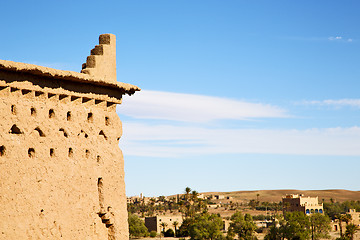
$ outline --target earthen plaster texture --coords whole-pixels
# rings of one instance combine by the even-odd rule
[[[118,142],[122,134],[121,122],[115,111],[124,94],[132,94],[140,89],[133,85],[116,82],[115,35],[105,34],[100,36],[100,44],[93,49],[81,73],[57,70],[29,64],[0,60],[0,239],[128,239],[128,231],[124,174],[124,163],[122,153],[118,146]]]

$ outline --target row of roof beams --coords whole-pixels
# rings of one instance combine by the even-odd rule
[[[0,60],[0,69],[13,72],[26,73],[34,75],[48,77],[68,81],[93,84],[94,85],[108,87],[125,93],[129,95],[133,94],[137,91],[142,90],[138,87],[127,83],[116,82],[118,83],[113,83],[107,82],[102,79],[96,78],[91,76],[87,74],[70,71],[67,71],[50,68],[36,65],[10,61],[6,60]]]

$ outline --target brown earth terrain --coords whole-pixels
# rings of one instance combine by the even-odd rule
[[[267,190],[245,191],[223,192],[209,192],[201,193],[206,196],[211,195],[223,195],[226,197],[231,197],[233,201],[247,202],[253,199],[257,200],[261,202],[277,202],[281,201],[283,196],[287,194],[303,194],[306,196],[314,197],[318,197],[320,202],[323,201],[328,202],[332,199],[337,202],[352,201],[360,201],[360,191],[353,191],[340,189],[322,190],[303,190],[287,189],[282,190]]]

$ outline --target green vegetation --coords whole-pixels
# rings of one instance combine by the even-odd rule
[[[277,203],[278,202],[261,202],[254,199],[253,199],[249,201],[248,206],[253,209],[255,209],[261,211],[282,211],[282,203],[281,201]]]
[[[155,238],[157,236],[157,232],[155,231],[151,231],[150,233],[150,237],[153,238]]]
[[[180,204],[177,203],[176,198],[171,198],[173,199],[166,200],[164,196],[160,196],[157,201],[155,198],[151,198],[149,202],[145,203],[144,201],[140,201],[133,203],[129,203],[127,204],[127,208],[129,213],[136,214],[134,213],[141,215],[142,217],[149,216],[155,216],[157,212],[158,213],[162,213],[168,211],[172,213],[172,212],[176,211],[180,211]]]
[[[230,219],[231,221],[228,233],[228,236],[232,238],[236,235],[237,235],[239,240],[248,240],[257,239],[254,235],[256,228],[257,228],[250,214],[245,214],[245,216],[240,212],[236,212],[236,213],[232,215]]]
[[[349,224],[346,226],[345,237],[345,238],[349,240],[353,240],[354,238],[355,233],[360,230],[360,228],[357,226],[353,224]]]
[[[161,196],[156,200],[155,198],[151,198],[149,202],[145,203],[144,200],[140,200],[134,203],[128,203],[127,206],[128,212],[134,214],[138,214],[143,217],[148,216],[154,216],[157,214],[168,212],[172,213],[177,212],[182,213],[185,217],[189,217],[194,216],[195,212],[200,212],[207,211],[207,205],[210,201],[207,199],[202,199],[198,198],[198,191],[191,191],[191,188],[187,187],[184,194],[180,196],[167,199],[163,196]]]
[[[129,213],[137,214],[142,217],[149,216],[147,217],[155,216],[159,214],[172,213],[180,213],[186,217],[194,216],[195,213],[200,212],[207,211],[207,206],[210,205],[216,204],[212,199],[213,196],[211,195],[204,199],[198,197],[198,192],[191,189],[192,188],[187,187],[184,192],[184,193],[175,197],[167,198],[164,196],[159,196],[158,198],[144,199],[139,198],[132,203],[128,203],[127,207]],[[253,199],[246,203],[242,203],[230,201],[221,203],[217,203],[226,210],[239,211],[246,209],[250,209],[267,212],[267,213],[275,211],[275,212],[282,211],[282,202],[261,202],[257,200]],[[264,219],[270,219],[267,215]]]
[[[188,226],[189,237],[190,236],[192,240],[211,240],[222,239],[223,237],[222,231],[223,225],[222,218],[215,214],[202,213],[204,214],[199,214],[193,217],[191,222]]]
[[[330,218],[327,216],[322,214],[316,213],[309,216],[310,221],[310,225],[312,240],[314,240],[330,238],[329,233],[330,229],[331,231],[330,222]]]
[[[330,219],[325,215],[317,213],[308,216],[303,213],[299,212],[294,212],[292,213],[287,213],[285,219],[280,219],[279,224],[280,226],[278,227],[274,224],[270,229],[264,240],[281,240],[285,238],[288,239],[293,239],[306,240],[310,239],[315,240],[329,238],[330,224]]]
[[[309,219],[304,213],[300,212],[295,212],[291,213],[287,213],[285,217],[286,221],[283,231],[284,231],[284,236],[288,239],[297,239],[302,240],[309,239],[310,237],[310,224]]]
[[[145,237],[149,235],[148,230],[145,225],[144,221],[141,220],[138,216],[133,214],[129,214],[128,221],[129,227],[129,231],[130,237],[134,237],[136,238],[141,237]]]
[[[356,209],[357,212],[360,212],[360,201],[346,201],[341,203],[337,202],[333,202],[335,201],[333,200],[329,202],[324,202],[324,211],[331,219],[335,219],[338,215],[343,214],[349,211],[349,209]]]
[[[177,226],[180,224],[176,221],[174,221],[173,224],[175,230],[174,235],[175,238],[177,235]]]
[[[265,229],[267,233],[264,240],[282,240],[287,239],[310,240],[316,240],[329,238],[330,226],[330,219],[339,218],[340,236],[339,240],[352,240],[355,233],[360,230],[357,226],[350,224],[350,215],[344,214],[350,209],[355,209],[360,212],[360,201],[347,201],[342,203],[338,203],[334,201],[328,202],[324,202],[324,210],[325,214],[316,213],[309,215],[299,212],[288,213],[284,216],[276,212],[282,212],[282,202],[278,202],[272,203],[259,201],[259,196],[255,199],[251,200],[247,203],[243,203],[228,201],[220,205],[226,210],[233,210],[234,214],[226,220],[230,220],[228,232],[224,232],[224,223],[219,214],[209,214],[207,204],[219,204],[218,201],[211,202],[212,196],[207,199],[199,198],[198,192],[187,187],[183,194],[170,198],[162,196],[158,198],[146,199],[146,204],[144,199],[140,199],[128,205],[129,215],[129,225],[131,237],[141,237],[149,235],[142,220],[132,213],[142,216],[152,216],[168,212],[173,213],[177,212],[181,213],[183,217],[183,221],[181,225],[175,221],[169,226],[163,222],[159,226],[162,231],[162,235],[166,237],[189,237],[193,240],[198,240],[202,239],[207,240],[231,240],[235,238],[241,240],[252,240],[256,239],[255,232],[261,232]],[[253,220],[272,220],[273,222],[270,228],[257,228]],[[243,214],[239,210],[249,209],[261,211],[266,211],[266,214],[252,216],[249,214]],[[151,232],[150,236],[155,237],[157,232]],[[346,222],[346,229],[340,224]],[[167,229],[171,227],[174,229]]]
[[[165,228],[166,228],[168,224],[164,222],[162,222],[163,223],[160,223],[161,228],[162,226],[162,232],[164,233],[165,232]]]

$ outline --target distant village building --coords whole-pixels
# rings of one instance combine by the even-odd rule
[[[210,200],[218,200],[225,199],[225,196],[223,195],[207,195],[206,198]]]
[[[224,199],[225,199],[225,196],[223,195],[215,195],[215,199],[219,200]]]
[[[224,232],[228,232],[230,226],[231,220],[226,219],[222,219],[223,224],[222,231]]]
[[[349,214],[351,217],[351,223],[356,224],[354,225],[360,226],[360,212],[357,212],[356,209],[349,209],[348,213],[346,214]]]
[[[221,204],[208,204],[207,207],[209,209],[216,209],[221,207]]]
[[[142,203],[147,204],[152,200],[150,199],[154,199],[155,202],[156,200],[157,202],[158,198],[146,197],[142,194],[144,193],[140,193],[140,195],[138,196],[127,197],[127,203],[130,204],[137,204]]]
[[[283,206],[283,210],[284,214],[287,212],[294,212],[299,211],[297,212],[302,212],[305,214],[319,213],[323,213],[323,203],[319,204],[318,199],[318,197],[305,197],[301,194],[289,194],[282,198]]]
[[[355,225],[360,226],[360,212],[357,212],[356,209],[348,209],[350,210],[346,213],[341,215],[345,215],[346,214],[351,216],[350,222],[348,223],[351,223]],[[342,222],[340,223],[339,219],[335,219],[335,221],[333,221],[332,226],[333,231],[337,232],[340,231],[340,226],[339,226],[341,223],[342,229],[345,229],[347,224],[346,222]]]
[[[145,217],[145,225],[147,228],[149,232],[154,231],[158,232],[156,233],[162,233],[160,232],[164,229],[163,228],[161,225],[161,223],[166,223],[167,225],[165,229],[165,231],[169,229],[172,229],[175,233],[175,229],[174,222],[177,222],[178,224],[176,228],[177,229],[180,227],[183,221],[182,216],[180,215],[175,215],[173,216],[161,216],[149,217]]]
[[[254,221],[254,222],[258,228],[269,228],[273,223],[273,221],[269,220],[260,220],[258,221]]]
[[[198,199],[205,199],[205,195],[203,194],[198,194],[197,198],[198,196]]]

